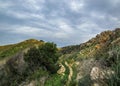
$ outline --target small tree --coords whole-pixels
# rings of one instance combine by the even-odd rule
[[[25,53],[25,60],[28,64],[31,70],[33,71],[38,68],[42,66],[46,68],[46,69],[52,73],[55,73],[57,71],[58,67],[56,64],[56,63],[58,59],[57,49],[56,44],[47,42],[48,43],[46,43],[42,45],[37,48],[35,47],[30,49],[26,55]]]

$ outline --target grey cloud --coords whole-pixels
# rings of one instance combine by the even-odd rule
[[[112,29],[118,27],[120,27],[120,4],[119,6],[120,2],[119,0],[71,0],[10,0],[1,0],[0,3],[0,36],[1,42],[0,44],[15,43],[19,41],[24,40],[30,38],[34,38],[41,39],[47,41],[52,41],[58,44],[58,46],[62,46],[74,44],[78,44],[86,41],[93,37],[98,33],[105,30]],[[13,37],[15,36],[16,38]]]

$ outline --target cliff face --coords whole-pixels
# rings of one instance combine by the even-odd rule
[[[38,46],[42,46],[45,42],[32,39],[28,40],[25,41],[17,44],[4,46],[0,46],[0,80],[2,83],[1,82],[0,86],[11,86],[9,83],[12,82],[9,79],[14,72],[14,78],[13,76],[14,83],[12,83],[12,86],[15,86],[17,85],[15,84],[19,84],[19,86],[97,86],[118,86],[120,85],[119,81],[120,77],[120,72],[117,70],[120,70],[120,28],[118,28],[112,31],[106,31],[99,34],[94,38],[90,39],[88,42],[80,44],[80,45],[67,46],[60,49],[57,53],[59,56],[59,60],[58,58],[57,64],[59,64],[59,68],[57,72],[53,74],[50,73],[45,66],[41,66],[44,64],[40,64],[39,68],[35,69],[34,68],[34,72],[27,72],[30,70],[28,66],[29,66],[27,62],[24,59],[24,53],[27,53],[30,48],[34,47],[38,48]],[[36,59],[38,53],[32,52],[31,53],[36,56],[35,57]],[[45,63],[45,65],[50,65],[50,68],[52,63]],[[42,61],[38,61],[33,59],[33,61],[36,61],[36,64]],[[46,53],[47,55],[47,53],[42,51],[42,55]],[[45,61],[43,58],[44,62],[47,62],[47,58]],[[52,62],[50,58],[48,62]],[[43,48],[44,50],[49,47],[45,47],[47,48]],[[50,55],[46,57],[50,57],[52,55]],[[33,67],[37,66],[33,64]]]

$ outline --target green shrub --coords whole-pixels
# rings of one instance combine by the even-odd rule
[[[58,59],[57,49],[56,44],[52,43],[46,43],[42,45],[37,48],[35,47],[31,48],[28,52],[28,53],[25,54],[25,60],[28,64],[31,70],[34,71],[36,69],[37,69],[42,66],[46,68],[46,69],[52,73],[56,73],[56,72],[58,69],[58,65],[56,65],[56,63]]]
[[[32,75],[28,77],[30,80],[36,80],[34,79],[40,80],[38,79],[44,76],[49,75],[47,74],[49,73],[41,68],[39,68],[39,69],[35,71]]]
[[[63,86],[64,85],[61,81],[61,75],[55,74],[53,75],[49,78],[48,79],[45,83],[45,86]]]
[[[120,47],[118,46],[113,49],[116,53],[116,55],[110,58],[114,58],[114,63],[112,65],[112,67],[111,67],[114,72],[115,73],[111,75],[107,81],[108,86],[120,86]]]
[[[91,86],[91,82],[92,83],[89,75],[85,75],[82,79],[79,80],[78,86]]]

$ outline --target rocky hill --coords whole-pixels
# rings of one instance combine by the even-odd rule
[[[97,48],[99,48],[101,46],[105,45],[107,43],[112,43],[114,40],[114,43],[116,39],[116,44],[118,42],[119,44],[119,38],[120,40],[119,36],[120,38],[120,28],[117,28],[113,31],[109,31],[111,30],[105,31],[97,35],[95,35],[97,36],[91,39],[85,43],[83,43],[79,45],[75,45],[62,47],[61,51],[64,55],[65,54],[73,52],[79,51],[85,48],[93,45]]]
[[[0,86],[120,86],[120,34],[120,28],[118,28],[112,31],[106,31],[99,34],[94,38],[91,39],[85,43],[78,45],[67,46],[59,49],[60,50],[57,49],[55,44],[53,43],[47,43],[33,39],[27,40],[23,42],[11,45],[4,46],[0,46],[0,82],[1,80]]]
[[[33,39],[28,39],[30,40],[26,40],[22,42],[15,44],[8,45],[2,46],[0,46],[0,59],[3,59],[12,55],[16,54],[16,53],[25,49],[28,48],[35,46],[38,46],[42,44],[43,42],[41,39],[40,41]]]

